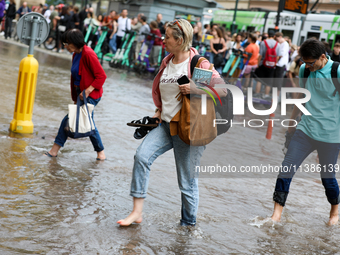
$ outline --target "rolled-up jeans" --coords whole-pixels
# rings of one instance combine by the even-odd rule
[[[315,140],[306,135],[303,131],[297,129],[290,143],[282,165],[282,169],[278,176],[276,183],[275,191],[273,195],[273,200],[283,206],[284,206],[289,192],[289,187],[295,172],[307,170],[303,165],[300,169],[300,166],[305,159],[312,151],[317,150],[319,157],[319,166],[313,166],[308,164],[306,167],[315,169],[318,167],[327,198],[330,204],[334,205],[339,204],[340,200],[339,195],[339,188],[338,183],[335,177],[335,174],[339,169],[337,165],[337,161],[340,148],[340,143],[328,143]]]
[[[66,124],[67,126],[68,115],[66,115],[63,119],[60,125],[57,136],[56,137],[54,143],[58,144],[59,146],[63,147],[68,138],[68,134],[65,130]],[[94,111],[92,113],[92,117],[93,123],[95,127],[95,132],[94,134],[90,136],[90,139],[95,151],[98,152],[103,151],[104,149],[99,132],[96,127],[93,117]],[[88,103],[92,104],[95,106],[98,104],[101,99],[102,98],[94,99],[90,97],[87,97],[87,99]],[[77,92],[78,97],[80,93],[80,91],[79,87],[76,88]]]
[[[170,130],[169,123],[163,121],[158,127],[153,129],[149,133],[144,139],[142,143],[138,148],[134,157],[133,175],[131,185],[131,191],[130,195],[137,198],[146,198],[149,181],[150,168],[155,159],[169,150],[173,148],[174,152],[177,174],[178,185],[181,192],[181,199],[182,203],[181,214],[181,225],[195,225],[199,199],[199,195],[197,174],[195,172],[195,166],[199,165],[205,146],[191,146],[183,142],[178,135],[174,136],[170,136]],[[168,169],[162,169],[165,171]]]

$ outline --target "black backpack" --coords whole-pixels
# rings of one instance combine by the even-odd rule
[[[228,131],[231,125],[231,122],[233,118],[233,98],[232,94],[229,89],[227,91],[228,93],[226,97],[221,97],[222,104],[222,106],[218,100],[217,104],[215,108],[216,119],[223,119],[229,121],[225,124],[217,124],[217,135],[220,135]],[[198,61],[201,57],[205,58],[204,57],[200,55],[195,55],[192,59],[190,65],[190,69],[192,75]]]
[[[331,70],[331,76],[334,87],[335,85],[335,90],[333,94],[333,96],[335,96],[337,91],[340,96],[340,82],[339,84],[337,73],[338,67],[340,63],[338,62],[333,62]],[[307,80],[310,74],[310,70],[309,69],[305,67],[304,74],[303,83],[305,88]]]

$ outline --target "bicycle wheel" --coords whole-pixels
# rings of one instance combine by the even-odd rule
[[[47,50],[51,50],[55,48],[56,46],[56,38],[52,36],[49,36],[45,41],[43,44],[44,44],[44,46]]]

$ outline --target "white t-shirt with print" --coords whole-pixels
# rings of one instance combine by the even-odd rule
[[[189,58],[182,63],[176,64],[173,63],[172,58],[164,70],[160,80],[160,85],[159,85],[162,103],[162,111],[161,116],[162,120],[167,121],[165,122],[170,122],[173,117],[175,116],[182,106],[182,100],[178,101],[176,97],[180,91],[178,85],[177,80],[184,75],[188,75]]]

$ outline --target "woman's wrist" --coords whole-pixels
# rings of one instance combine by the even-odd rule
[[[86,89],[89,93],[93,93],[92,92],[95,88],[91,85],[87,88]]]

